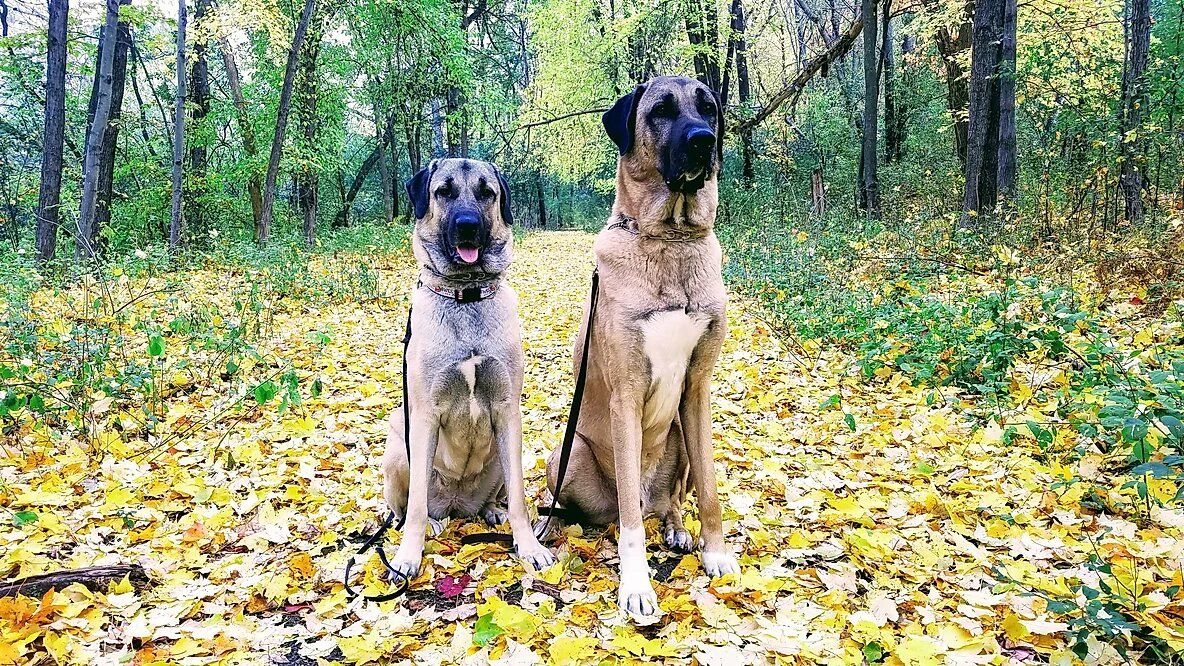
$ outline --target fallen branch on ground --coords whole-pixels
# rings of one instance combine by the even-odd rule
[[[60,590],[74,583],[80,583],[92,591],[105,592],[111,583],[120,581],[125,577],[139,587],[148,585],[152,581],[140,565],[111,565],[88,567],[52,572],[23,578],[0,584],[0,598],[19,595],[40,598],[50,589]]]

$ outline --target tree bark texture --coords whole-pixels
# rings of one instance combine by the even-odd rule
[[[288,56],[277,112],[277,118],[264,185],[262,212],[259,225],[256,231],[256,239],[259,244],[265,244],[269,237],[272,224],[276,183],[282,151],[285,130],[290,112],[292,92],[298,58],[315,4],[315,0],[305,0],[303,10],[295,31],[292,44]]]
[[[37,213],[36,243],[38,260],[43,263],[53,259],[56,253],[57,232],[60,216],[60,187],[63,162],[62,158],[65,130],[65,96],[66,44],[69,0],[50,0],[48,5],[49,19],[48,35],[45,118],[43,138],[43,153]]]
[[[236,115],[244,151],[248,159],[253,162],[258,156],[257,144],[246,101],[242,91],[241,81],[234,55],[229,43],[224,39],[219,43],[228,82],[236,111]],[[257,238],[262,220],[262,188],[258,172],[252,167],[247,186],[252,210],[253,222]]]
[[[1147,91],[1146,69],[1148,65],[1151,21],[1150,0],[1126,0],[1126,20],[1124,25],[1125,45],[1125,58],[1122,85],[1121,155],[1123,159],[1121,167],[1120,180],[1123,193],[1125,218],[1131,224],[1139,224],[1145,216],[1144,194],[1147,187],[1144,172],[1146,164],[1145,142],[1142,136],[1142,123],[1147,114],[1149,101]]]
[[[1015,174],[1014,81],[1015,61],[1015,0],[977,0],[973,23],[972,67],[970,75],[966,179],[962,226],[970,226],[972,218],[995,210],[999,203],[1001,190],[1007,197],[1014,190]]]
[[[83,165],[83,187],[78,226],[75,241],[75,261],[81,261],[93,258],[94,252],[89,242],[94,227],[99,175],[99,164],[111,109],[112,75],[117,28],[119,0],[107,0],[105,21],[101,32],[101,41],[112,46],[99,51],[99,83],[97,91],[94,118],[88,135]]]
[[[127,21],[120,20],[117,25],[117,37],[112,68],[111,105],[109,120],[104,137],[98,166],[99,172],[96,197],[95,221],[90,230],[89,245],[97,255],[102,255],[101,230],[110,225],[115,160],[125,86],[128,54],[131,44],[130,26]],[[92,130],[98,98],[100,79],[96,71],[88,107],[88,118],[87,135]],[[120,6],[130,5],[132,0],[120,0]],[[105,44],[100,43],[99,49],[107,48]]]
[[[862,11],[864,20],[868,28],[864,33],[864,75],[865,79],[859,191],[858,204],[871,218],[878,219],[880,214],[880,200],[877,169],[878,135],[879,61],[877,55],[877,0],[862,0]]]
[[[172,204],[168,240],[168,246],[171,253],[176,252],[181,242],[183,218],[183,169],[185,138],[186,65],[185,36],[187,25],[187,17],[186,0],[178,0],[178,17],[176,59],[176,85],[177,91],[175,103],[173,147],[172,182]]]

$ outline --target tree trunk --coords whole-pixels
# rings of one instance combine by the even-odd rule
[[[878,132],[879,64],[877,54],[877,0],[862,0],[863,19],[867,28],[864,32],[864,74],[865,78],[860,167],[859,207],[866,212],[870,218],[879,219],[880,205],[877,168]]]
[[[540,171],[536,176],[537,208],[537,220],[538,228],[543,229],[547,228],[547,214],[545,194],[543,184],[543,177]]]
[[[820,165],[811,171],[811,189],[812,213],[820,217],[825,215],[826,211],[826,202],[824,173],[823,166]]]
[[[120,119],[125,88],[128,51],[131,44],[131,38],[129,22],[121,20],[117,26],[117,36],[112,71],[110,117],[103,140],[103,146],[99,163],[99,175],[96,198],[95,221],[90,231],[89,245],[97,255],[102,253],[102,245],[100,239],[100,231],[110,225],[115,157],[120,126]],[[92,127],[97,101],[99,78],[96,72],[88,109],[88,135]],[[130,5],[132,0],[120,0],[120,6]],[[107,48],[104,44],[100,44],[99,49]]]
[[[747,28],[746,14],[741,0],[733,0],[731,28],[735,39],[735,58],[737,93],[738,102],[742,108],[747,109],[751,100],[751,89],[748,65],[746,32]],[[742,180],[750,185],[755,178],[754,157],[751,127],[740,131],[742,159]]]
[[[718,15],[715,4],[716,0],[691,0],[690,6],[686,8],[685,20],[688,39],[694,52],[693,63],[698,79],[713,90],[719,92],[721,88],[721,71],[719,57]]]
[[[412,176],[422,168],[422,158],[419,135],[419,123],[408,123],[406,127],[408,157]]]
[[[99,175],[99,167],[104,139],[110,115],[115,44],[117,40],[118,0],[106,0],[106,14],[101,39],[113,48],[102,49],[99,54],[99,83],[97,92],[94,119],[88,135],[83,167],[84,181],[75,246],[75,260],[80,261],[93,258],[94,252],[89,242],[94,227]]]
[[[1017,0],[1004,0],[1003,15],[1001,24],[1002,34],[1000,40],[1000,60],[997,71],[997,78],[999,106],[999,121],[997,145],[998,149],[996,187],[999,196],[1007,202],[1014,198],[1016,186],[1016,156],[1015,99],[1016,44],[1017,38]]]
[[[185,36],[187,21],[186,0],[178,0],[178,17],[176,57],[176,82],[177,87],[174,128],[172,179],[172,205],[168,239],[169,253],[176,253],[181,241],[183,216],[182,204],[183,190],[184,132],[185,120],[186,82],[186,67]]]
[[[1000,189],[1007,195],[1014,189],[1015,169],[1014,88],[1015,0],[977,0],[973,23],[973,42],[969,108],[964,212],[960,226],[972,226],[972,218],[993,212],[999,204]]]
[[[939,28],[936,34],[936,43],[944,64],[947,87],[947,107],[953,120],[953,134],[957,155],[965,167],[967,160],[967,140],[969,128],[968,109],[970,96],[968,78],[960,63],[960,55],[972,47],[973,27],[972,18],[975,12],[974,0],[967,0],[962,21],[958,27],[956,34],[951,34],[946,27]],[[935,7],[934,0],[928,0],[926,6]]]
[[[303,11],[297,25],[289,53],[278,106],[276,125],[271,148],[264,187],[264,196],[260,223],[256,231],[256,239],[259,244],[266,244],[272,223],[276,183],[283,146],[284,135],[289,114],[293,85],[298,57],[315,4],[315,0],[305,0]]]
[[[236,62],[229,43],[224,39],[219,43],[227,76],[227,80],[234,103],[244,151],[250,161],[254,161],[258,154],[256,140],[250,118],[250,114],[242,91],[241,82]],[[252,208],[253,222],[257,238],[261,227],[262,213],[262,197],[261,186],[258,172],[252,166],[247,186]]]
[[[302,220],[302,229],[306,246],[314,246],[319,194],[319,175],[314,166],[318,148],[319,122],[317,116],[319,93],[316,69],[323,30],[323,23],[320,19],[307,36],[300,53],[296,86],[297,110],[297,123],[301,138],[301,165],[296,173],[297,194]]]
[[[378,160],[380,183],[383,203],[384,223],[388,225],[393,223],[395,212],[395,205],[388,154],[393,152],[393,114],[380,124],[381,113],[379,105],[376,103],[374,108],[375,118],[376,139],[380,147]]]
[[[60,191],[65,123],[66,38],[69,6],[68,0],[49,0],[48,6],[49,18],[48,30],[46,100],[40,185],[38,201],[36,239],[38,261],[43,263],[53,259],[56,253],[57,229],[59,221]]]
[[[441,157],[447,155],[446,140],[446,114],[444,106],[439,98],[431,99],[430,105],[431,107],[431,122],[432,128],[433,148],[432,155],[435,157]]]
[[[206,230],[206,221],[202,209],[201,198],[206,189],[206,176],[207,152],[202,125],[210,110],[210,92],[206,37],[195,41],[193,45],[194,60],[188,87],[191,125],[196,131],[196,136],[190,136],[188,187],[185,188],[185,218],[192,230],[191,237],[203,235]],[[196,0],[194,20],[196,33],[201,34],[211,0]]]
[[[899,161],[902,153],[901,138],[899,134],[900,121],[896,93],[896,60],[894,52],[893,33],[891,22],[891,13],[886,6],[883,18],[883,40],[881,45],[883,68],[883,86],[885,141],[885,160],[889,163]]]
[[[1126,0],[1126,20],[1124,25],[1125,43],[1125,59],[1122,83],[1121,154],[1123,158],[1120,177],[1125,207],[1125,219],[1131,224],[1139,224],[1145,216],[1143,197],[1146,187],[1144,172],[1146,158],[1142,124],[1147,114],[1149,101],[1146,76],[1148,61],[1151,19],[1150,10],[1150,0]]]
[[[362,163],[348,190],[343,192],[342,201],[342,207],[338,212],[333,223],[333,227],[337,228],[349,226],[349,216],[352,205],[370,172],[383,161],[383,156],[386,145],[394,139],[390,133],[385,133],[379,139],[375,147],[367,156]],[[390,123],[386,127],[393,127]]]

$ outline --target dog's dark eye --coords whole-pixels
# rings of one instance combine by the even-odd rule
[[[436,196],[442,198],[448,198],[452,196],[452,187],[451,183],[445,183],[436,188],[435,193]]]
[[[651,110],[651,116],[658,118],[673,118],[677,115],[678,109],[674,101],[670,97],[666,97],[657,104]]]
[[[706,103],[701,105],[701,111],[704,116],[713,117],[716,115],[716,108],[714,104],[710,103]]]
[[[493,198],[496,194],[494,190],[485,184],[480,184],[476,190],[476,195],[479,200],[487,200]]]

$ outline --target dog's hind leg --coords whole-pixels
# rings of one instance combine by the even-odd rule
[[[661,528],[665,545],[676,552],[688,553],[694,550],[695,544],[690,532],[686,529],[683,520],[683,509],[689,477],[689,468],[683,435],[678,418],[675,418],[667,438],[667,444],[650,490],[649,505],[650,511],[659,517],[662,523]]]
[[[617,521],[617,505],[615,488],[605,479],[587,442],[578,432],[574,438],[568,465],[556,506],[560,509],[570,510],[580,516],[580,522],[601,526],[610,524]],[[562,530],[567,521],[557,516],[552,516],[548,525],[547,516],[541,516],[535,524],[535,533],[541,540],[547,540],[554,534]],[[560,452],[557,448],[549,457],[547,466],[548,488],[553,497],[557,483]]]
[[[495,527],[506,522],[508,515],[506,493],[503,485],[500,490],[483,505],[478,512],[481,518],[491,527]]]

